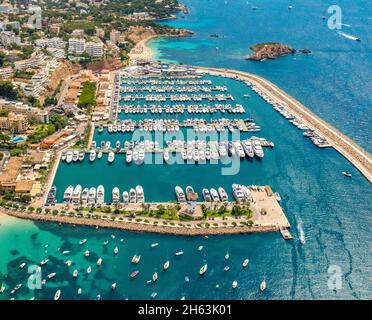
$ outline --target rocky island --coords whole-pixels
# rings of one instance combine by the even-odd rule
[[[250,55],[246,57],[247,60],[251,60],[260,61],[267,59],[275,59],[278,57],[283,56],[289,54],[293,54],[297,51],[294,49],[289,47],[289,46],[274,42],[269,42],[271,43],[262,43],[251,46],[250,49],[256,53]]]

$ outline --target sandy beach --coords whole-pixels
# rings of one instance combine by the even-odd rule
[[[153,35],[146,38],[137,43],[135,47],[130,51],[129,55],[130,61],[141,60],[152,60],[155,54],[153,50],[146,43],[152,39],[159,37],[157,35]]]

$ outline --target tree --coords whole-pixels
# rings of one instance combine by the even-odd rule
[[[13,84],[9,81],[1,81],[0,79],[0,97],[6,98],[11,100],[15,100],[17,99],[19,95],[17,90],[13,87]]]

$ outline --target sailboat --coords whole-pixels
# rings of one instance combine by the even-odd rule
[[[260,285],[260,291],[263,292],[266,288],[266,282],[265,277],[264,277]]]

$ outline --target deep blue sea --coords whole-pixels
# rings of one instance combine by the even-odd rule
[[[275,149],[267,151],[264,160],[242,163],[241,173],[236,176],[220,176],[218,166],[126,166],[123,159],[117,158],[110,168],[104,159],[93,164],[60,165],[54,184],[62,190],[69,184],[83,183],[87,186],[105,183],[109,189],[116,184],[126,188],[141,183],[149,200],[173,197],[173,188],[175,184],[213,187],[217,185],[230,185],[234,182],[249,184],[270,184],[283,198],[282,205],[292,226],[293,241],[285,242],[278,233],[233,236],[199,237],[191,238],[122,232],[109,230],[42,224],[10,218],[0,221],[0,281],[8,287],[0,299],[10,299],[9,291],[17,284],[22,282],[23,286],[13,297],[17,299],[52,299],[57,287],[62,289],[62,299],[95,299],[98,293],[105,299],[149,299],[152,292],[157,292],[157,299],[179,299],[183,296],[187,299],[372,299],[371,265],[372,190],[370,184],[342,157],[332,149],[320,150],[302,137],[301,132],[286,121],[258,96],[252,94],[247,102],[243,101],[247,112],[263,129],[258,135],[275,141]],[[343,38],[334,30],[329,30],[322,18],[331,1],[291,1],[294,9],[288,10],[289,1],[198,0],[183,0],[190,9],[189,15],[180,14],[178,19],[166,23],[194,30],[194,37],[182,39],[160,39],[152,41],[151,46],[157,50],[157,59],[209,66],[234,68],[262,75],[278,85],[371,152],[371,127],[372,75],[371,37],[372,10],[367,1],[338,1],[343,11],[344,32],[362,38],[360,43]],[[279,41],[298,49],[309,48],[314,54],[287,56],[274,61],[256,62],[243,60],[251,44],[265,41]],[[58,275],[41,290],[28,290],[27,285],[27,269],[19,270],[18,265],[24,261],[35,264],[46,258],[50,259],[43,272],[44,276],[53,271]],[[238,100],[246,89],[243,84],[224,80]],[[133,254],[141,254],[142,258],[137,268],[129,263]],[[307,243],[300,245],[298,224],[302,224]],[[208,262],[208,271],[201,279],[197,272],[204,262]],[[268,290],[259,294],[258,286],[265,275]],[[147,283],[155,270],[159,273],[158,282],[151,284]],[[162,265],[168,258],[172,264],[169,270],[163,273]],[[242,270],[241,264],[246,257],[250,260],[249,268]],[[353,174],[352,180],[340,175],[345,169]],[[103,258],[103,265],[97,269],[95,262],[99,256]],[[129,274],[136,269],[141,273],[134,279],[130,279]],[[72,274],[74,268],[79,270],[79,278],[73,281]],[[94,139],[114,140],[104,133]],[[238,280],[239,288],[232,291],[231,282]],[[87,259],[82,254],[87,248],[92,255]],[[63,262],[70,259],[74,262],[69,269]],[[117,282],[116,292],[110,292],[112,282]],[[89,241],[83,246],[77,244],[83,237]],[[175,257],[174,252],[184,250],[184,256]],[[158,248],[149,248],[154,241],[159,243]],[[113,250],[117,246],[120,253],[114,257]],[[229,261],[223,260],[226,252],[230,253]],[[79,287],[84,291],[82,296],[76,295]],[[92,265],[92,273],[88,275],[85,270]],[[199,245],[205,246],[202,252],[196,251]],[[209,34],[219,34],[220,38],[211,38]],[[190,277],[189,284],[184,281],[185,275]],[[231,271],[222,271],[227,264]],[[111,241],[106,247],[102,243],[107,240]],[[71,252],[63,255],[64,249]]]

